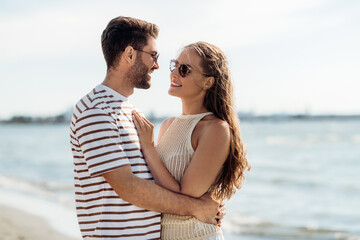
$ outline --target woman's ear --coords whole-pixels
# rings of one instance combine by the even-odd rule
[[[215,80],[213,76],[209,77],[208,76],[205,80],[204,85],[204,89],[207,90],[211,88],[214,83]]]

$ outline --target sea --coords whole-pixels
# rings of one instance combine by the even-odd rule
[[[314,240],[360,240],[360,120],[300,120],[268,121],[241,121],[241,134],[247,149],[247,158],[251,165],[251,171],[246,173],[246,178],[241,189],[226,204],[226,215],[223,221],[223,230],[226,240],[274,240],[291,239]],[[0,204],[16,208],[46,219],[52,227],[70,237],[81,239],[76,219],[73,188],[73,166],[69,140],[69,124],[44,125],[20,124],[2,124],[0,128]],[[160,123],[155,123],[156,134]]]

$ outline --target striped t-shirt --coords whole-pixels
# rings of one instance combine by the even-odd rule
[[[76,209],[81,232],[84,239],[160,239],[160,213],[154,212],[137,207],[121,199],[103,177],[104,173],[115,170],[124,165],[130,165],[133,173],[137,177],[154,181],[140,149],[140,144],[136,130],[132,121],[131,112],[134,108],[125,97],[105,85],[99,85],[76,104],[70,128],[70,138],[74,162],[74,170]]]

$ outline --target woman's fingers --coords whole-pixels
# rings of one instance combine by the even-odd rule
[[[149,124],[152,125],[153,125],[147,118],[143,117],[144,121]]]
[[[132,110],[132,118],[135,125],[137,131],[139,135],[139,139],[142,146],[143,147],[149,146],[153,146],[154,144],[154,127],[152,123],[148,121],[145,117],[142,116],[134,110],[133,112]]]
[[[134,113],[132,116],[132,118],[136,128],[139,129],[142,127],[140,120]]]
[[[132,111],[133,119],[135,118],[137,121],[139,125],[139,127],[143,128],[146,127],[146,130],[150,130],[154,127],[152,123],[147,119],[143,116],[142,116],[137,112],[134,110]]]
[[[133,115],[132,113],[132,118],[136,128],[138,127],[139,123],[137,118],[134,113]]]
[[[142,128],[144,126],[144,122],[140,115],[135,111],[132,111],[132,117],[135,124],[137,128]]]
[[[140,124],[141,123],[143,126],[146,121],[146,119],[134,110],[131,112],[133,113],[132,116],[136,118]]]

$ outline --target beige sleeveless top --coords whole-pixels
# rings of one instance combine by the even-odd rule
[[[175,179],[179,182],[183,176],[186,169],[194,154],[194,149],[192,148],[191,139],[192,134],[195,127],[200,120],[207,115],[212,114],[211,112],[191,115],[182,115],[174,119],[160,140],[156,148],[162,162]],[[215,239],[223,239],[220,228],[212,224],[204,223],[190,216],[182,216],[170,214],[163,214],[161,225],[162,226],[161,239],[167,240],[182,239],[204,239],[208,238]]]

